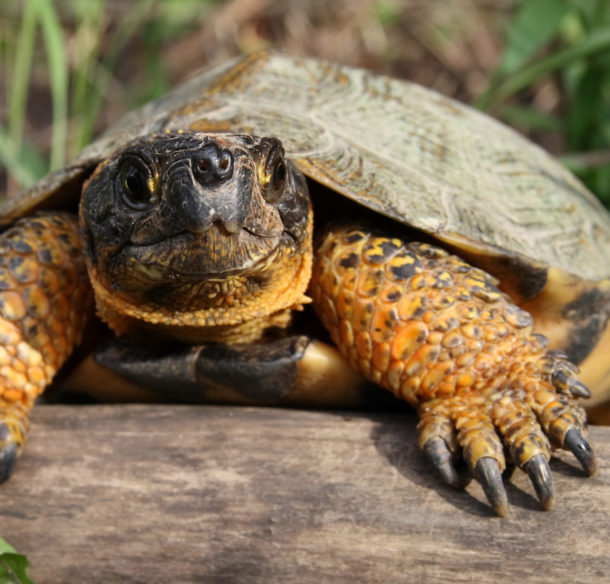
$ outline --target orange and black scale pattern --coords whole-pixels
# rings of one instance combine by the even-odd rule
[[[357,228],[336,228],[327,234],[317,251],[310,291],[317,313],[340,350],[356,369],[372,380],[419,409],[418,437],[422,449],[429,440],[442,438],[454,454],[460,451],[472,470],[482,457],[493,457],[504,470],[506,451],[511,462],[522,466],[535,456],[542,453],[548,460],[552,446],[562,447],[566,433],[574,427],[584,432],[584,411],[575,403],[568,389],[568,382],[577,371],[560,353],[547,350],[545,338],[532,332],[532,317],[512,303],[497,287],[493,277],[443,250],[430,245],[379,236]]]
[[[81,339],[88,318],[93,312],[93,298],[86,271],[76,217],[65,212],[34,216],[21,220],[0,236],[0,450],[13,443],[20,450],[28,431],[28,413],[37,397],[44,389]]]

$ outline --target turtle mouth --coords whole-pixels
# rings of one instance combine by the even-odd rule
[[[111,265],[105,274],[110,275],[113,291],[126,301],[138,304],[169,308],[181,311],[190,311],[215,306],[229,298],[245,298],[270,288],[282,266],[290,264],[291,259],[300,255],[289,235],[284,234],[271,240],[266,237],[264,246],[259,245],[255,254],[249,241],[241,242],[247,253],[235,253],[233,258],[226,257],[203,245],[199,236],[189,232],[180,232],[157,243],[144,245],[140,244],[127,246],[111,261]],[[247,239],[254,237],[249,233]]]
[[[295,246],[293,239],[288,233],[272,236],[262,237],[243,229],[227,238],[221,227],[202,234],[184,230],[154,242],[127,244],[117,253],[110,263],[110,271],[115,273],[128,272],[130,277],[137,278],[141,283],[147,281],[153,284],[184,281],[193,282],[234,276],[246,273],[256,273],[263,269],[277,253],[279,248]]]
[[[179,246],[191,246],[199,242],[205,244],[205,238],[199,233],[185,229],[170,235],[163,235],[145,242],[139,242],[129,241],[125,246],[134,249],[143,249],[166,245]],[[279,240],[282,235],[290,236],[295,241],[295,237],[285,230],[279,237],[277,233],[269,234],[261,234],[244,227],[240,230],[252,237],[263,240]],[[232,234],[228,233],[219,223],[216,227],[218,233],[225,237],[231,237]]]

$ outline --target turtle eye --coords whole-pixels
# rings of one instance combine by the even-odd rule
[[[151,191],[149,187],[149,180],[150,174],[145,164],[139,159],[132,156],[127,156],[120,162],[119,173],[122,194],[126,203],[134,209],[144,209],[156,202],[156,198]]]
[[[278,153],[272,157],[268,166],[268,173],[269,179],[265,191],[265,199],[271,203],[278,201],[282,196],[286,182],[287,176],[287,169],[285,160],[281,154]]]

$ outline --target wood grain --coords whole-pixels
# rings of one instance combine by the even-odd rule
[[[441,485],[415,446],[414,418],[407,415],[372,415],[256,408],[118,405],[114,406],[40,406],[34,411],[31,441],[12,479],[0,488],[0,534],[31,559],[31,578],[40,583],[119,582],[291,583],[496,582],[606,582],[610,568],[608,535],[610,490],[610,428],[593,427],[590,434],[600,460],[600,473],[592,479],[584,478],[568,455],[552,462],[557,495],[554,511],[540,512],[526,476],[516,470],[507,489],[513,508],[511,518],[501,519],[491,515],[478,484],[471,484],[465,493]]]

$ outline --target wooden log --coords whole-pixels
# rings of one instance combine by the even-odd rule
[[[593,427],[590,434],[600,459],[600,472],[592,479],[584,478],[569,455],[552,461],[557,496],[554,510],[541,512],[525,475],[517,470],[507,486],[513,514],[504,520],[491,514],[479,485],[472,482],[464,493],[442,485],[416,447],[413,416],[402,415],[301,411],[262,408],[108,405],[102,406],[41,406],[34,410],[31,440],[12,479],[0,487],[0,534],[29,557],[35,583],[126,582],[282,583],[507,582],[606,582],[609,574],[610,428]]]

